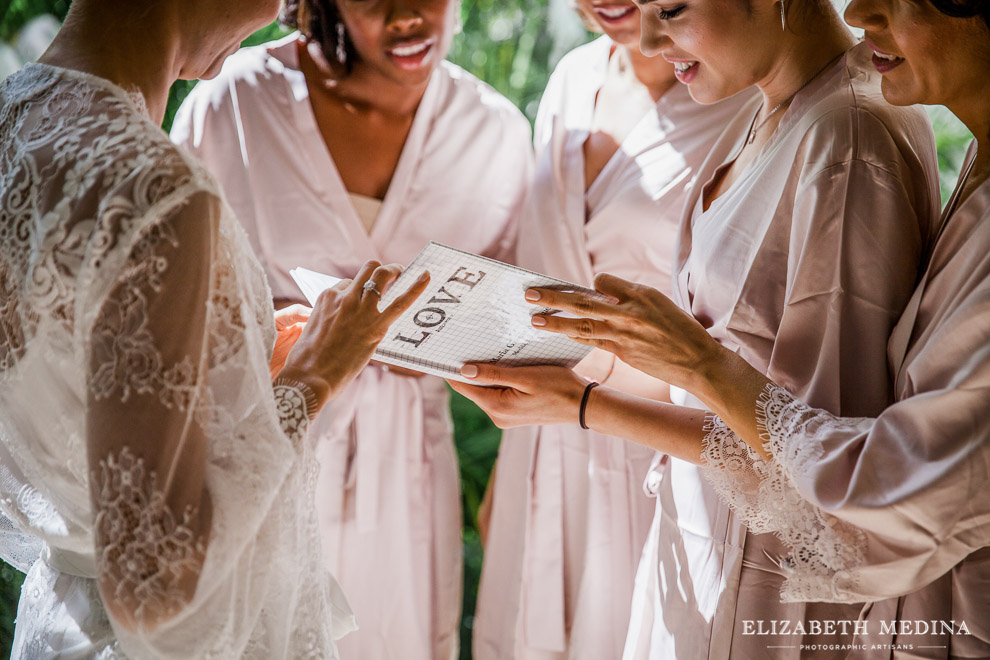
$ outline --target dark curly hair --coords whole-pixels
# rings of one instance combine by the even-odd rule
[[[942,13],[951,17],[960,18],[970,18],[977,17],[981,18],[986,26],[990,29],[990,0],[928,0],[933,7]]]
[[[341,63],[337,57],[338,43],[337,24],[341,21],[335,0],[287,0],[281,14],[281,22],[289,28],[298,29],[308,40],[318,43],[328,61],[340,65],[345,75],[350,73],[356,54],[352,43],[345,33],[343,47],[347,56],[345,62]]]

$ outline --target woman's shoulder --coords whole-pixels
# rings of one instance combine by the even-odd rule
[[[198,81],[184,101],[185,106],[208,106],[214,109],[235,105],[245,107],[263,103],[265,99],[279,98],[285,95],[286,90],[292,86],[296,79],[303,80],[302,74],[299,70],[296,50],[297,32],[278,40],[258,45],[242,48],[226,59],[219,73],[214,78]]]
[[[40,108],[45,121],[19,123],[19,138],[25,146],[14,158],[37,162],[43,158],[50,171],[64,172],[67,178],[63,186],[64,195],[69,198],[86,190],[100,190],[109,195],[129,186],[140,192],[133,202],[149,201],[173,186],[175,182],[197,181],[209,185],[208,176],[201,166],[170,141],[166,133],[150,119],[143,96],[136,90],[128,91],[107,80],[83,72],[45,65],[31,65],[14,83],[22,82],[30,92],[24,103],[25,111]],[[44,186],[53,176],[37,182]]]
[[[566,53],[555,66],[552,76],[563,77],[585,73],[592,68],[603,68],[607,66],[613,43],[609,37],[603,35],[593,40],[576,47]]]
[[[508,130],[525,135],[528,142],[530,129],[529,123],[521,111],[507,98],[491,86],[459,66],[444,60],[434,73],[435,81],[440,87],[441,100],[438,106],[443,113],[458,117],[457,121],[471,126],[485,125],[496,126],[502,131]],[[473,114],[478,121],[468,120]]]
[[[841,71],[819,89],[801,117],[802,142],[811,150],[822,156],[840,160],[859,160],[887,166],[892,158],[900,162],[906,158],[916,159],[923,165],[926,158],[935,163],[936,155],[934,137],[930,121],[924,110],[916,106],[904,107],[892,105],[884,99],[881,89],[881,77],[870,61],[871,49],[861,42],[848,51]]]

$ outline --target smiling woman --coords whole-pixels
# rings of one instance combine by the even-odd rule
[[[574,6],[602,37],[567,54],[558,65],[545,89],[535,128],[537,166],[520,229],[518,265],[573,282],[590,285],[596,273],[607,271],[646,281],[663,290],[671,291],[671,260],[689,183],[717,137],[750,94],[706,106],[693,102],[686,88],[676,82],[671,63],[640,53],[640,13],[631,0],[578,0]],[[491,516],[475,628],[475,659],[549,660],[618,658],[622,654],[638,557],[648,533],[654,505],[640,490],[653,455],[648,449],[608,435],[590,432],[576,425],[516,428],[505,432],[491,490]],[[578,367],[579,372],[608,382],[611,387],[652,397],[666,397],[666,386],[599,350]]]

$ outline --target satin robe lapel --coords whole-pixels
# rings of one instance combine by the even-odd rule
[[[294,118],[301,130],[294,132],[299,138],[298,151],[308,163],[308,170],[312,178],[317,180],[311,184],[314,190],[321,190],[321,198],[332,213],[342,234],[341,239],[351,246],[356,258],[355,269],[364,261],[372,259],[381,260],[381,256],[373,243],[350,200],[348,192],[337,167],[324,140],[307,140],[302,136],[322,136],[314,114],[309,95],[294,104]],[[348,276],[353,273],[335,273],[335,275]]]
[[[630,161],[645,147],[655,142],[657,134],[667,134],[662,119],[665,108],[669,106],[668,97],[680,90],[674,89],[664,94],[655,105],[642,116],[609,159],[587,190],[586,197],[590,200],[598,198],[597,210],[607,205],[621,191],[615,188],[615,178],[621,176]],[[610,190],[616,190],[609,195]]]
[[[711,212],[704,210],[704,191],[716,173],[728,162],[735,159],[742,149],[746,135],[741,135],[730,145],[721,145],[717,142],[699,170],[698,176],[687,199],[677,238],[673,271],[675,302],[687,311],[691,311],[692,299],[689,263],[694,241],[693,235],[696,222],[706,213]],[[746,105],[732,124],[737,123],[746,111]]]
[[[928,252],[929,256],[924,271],[914,292],[892,333],[888,343],[888,364],[894,380],[894,393],[905,392],[907,373],[903,368],[909,349],[921,303],[928,280],[939,241],[945,233],[948,223],[957,210],[962,186],[957,186],[943,210],[936,237]],[[970,147],[963,165],[960,181],[965,181],[971,171],[976,155],[976,146],[975,141]]]
[[[390,239],[397,234],[402,210],[418,173],[428,139],[432,133],[437,112],[437,106],[443,91],[443,80],[438,73],[434,72],[418,107],[390,183],[377,219],[370,234],[371,240],[383,255],[387,252],[385,248]]]

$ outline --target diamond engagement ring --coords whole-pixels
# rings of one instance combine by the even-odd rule
[[[369,280],[363,286],[363,292],[372,292],[381,299],[382,293],[378,289],[376,285],[373,281]]]

